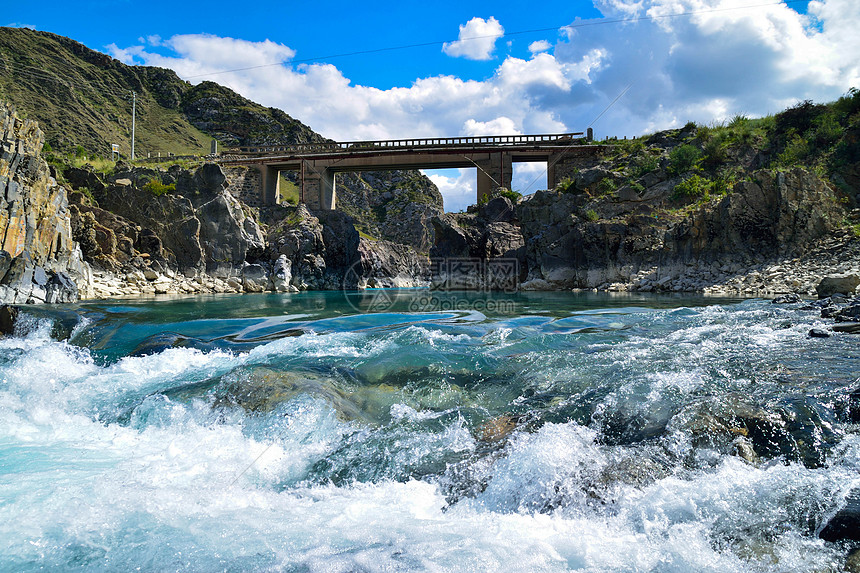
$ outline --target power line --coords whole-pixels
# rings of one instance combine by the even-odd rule
[[[500,35],[484,35],[460,39],[455,41],[469,41],[494,38],[495,39],[542,32],[581,28],[612,24],[644,22],[712,13],[736,11],[793,4],[809,0],[782,0],[782,1],[738,7],[718,8],[670,14],[616,19],[607,19],[556,26],[511,32],[506,32]],[[450,40],[417,43],[333,54],[326,56],[283,61],[272,63],[194,75],[183,77],[188,80],[242,71],[246,71],[289,64],[309,63],[339,58],[371,54],[447,44]]]

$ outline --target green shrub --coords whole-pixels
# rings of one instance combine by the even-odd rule
[[[720,170],[712,182],[711,193],[718,195],[724,195],[731,192],[738,180],[738,174],[736,168],[731,168],[727,167]]]
[[[656,157],[649,154],[637,156],[631,163],[632,175],[637,178],[654,171],[658,169],[659,163],[657,157]]]
[[[512,203],[516,203],[522,198],[522,194],[514,190],[502,188],[497,191],[497,196],[504,197],[508,198]]]
[[[850,88],[847,93],[834,103],[833,109],[843,117],[848,118],[860,112],[860,91],[856,88]]]
[[[669,155],[669,163],[668,170],[670,174],[677,175],[693,170],[697,163],[701,157],[702,153],[698,148],[688,144],[684,144],[673,149]]]
[[[681,182],[675,186],[672,197],[674,199],[690,199],[702,197],[708,197],[713,186],[713,182],[706,178],[701,177],[698,175],[694,174]]]
[[[577,191],[574,178],[569,177],[564,177],[556,186],[556,190],[557,190],[563,193],[574,193]]]
[[[171,184],[165,185],[160,181],[156,179],[152,179],[143,186],[144,190],[148,191],[157,196],[163,195],[167,193],[175,191],[175,184]]]
[[[704,143],[702,163],[707,169],[715,169],[727,161],[727,146],[723,134],[715,134]]]
[[[824,147],[831,145],[840,139],[843,134],[843,129],[832,112],[827,112],[814,120],[814,132],[813,137],[817,146]]]
[[[777,156],[777,165],[783,167],[790,167],[797,164],[809,155],[810,150],[808,140],[794,133],[782,152]]]
[[[593,222],[597,221],[599,219],[599,215],[597,213],[594,209],[588,209],[590,210],[586,211],[584,215],[586,220]]]
[[[78,158],[82,158],[86,155],[86,151],[83,146],[79,145],[77,145],[75,149],[75,157]]]
[[[604,195],[612,193],[617,190],[617,184],[612,178],[606,177],[599,181],[597,188],[599,195]]]

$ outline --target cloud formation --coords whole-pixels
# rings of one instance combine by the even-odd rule
[[[527,58],[509,56],[490,68],[488,77],[477,81],[444,74],[417,79],[409,85],[384,90],[353,83],[331,64],[290,65],[295,53],[289,46],[270,41],[256,42],[206,35],[183,35],[125,48],[109,46],[110,53],[123,61],[168,67],[193,82],[211,78],[264,105],[281,108],[324,135],[339,140],[582,131],[609,105],[609,109],[593,126],[598,135],[636,135],[681,125],[689,120],[705,123],[723,120],[735,114],[761,115],[776,112],[803,99],[832,100],[860,82],[860,3],[855,0],[812,0],[806,14],[800,14],[783,4],[750,8],[748,0],[593,0],[606,20],[629,19],[624,23],[592,25],[600,21],[574,21],[556,36],[534,41]],[[446,54],[488,58],[503,28],[497,20],[474,18],[460,28],[460,40],[445,45]],[[463,175],[439,179],[446,201],[473,191],[454,191],[452,185],[466,185]],[[483,40],[463,41],[472,34],[490,36]],[[630,85],[629,91],[610,107],[614,99]],[[284,65],[261,67],[276,61]]]
[[[490,60],[495,47],[496,40],[504,34],[504,28],[493,16],[486,20],[475,16],[465,24],[459,26],[459,35],[457,41],[443,44],[442,52],[453,57],[461,57],[473,60]]]

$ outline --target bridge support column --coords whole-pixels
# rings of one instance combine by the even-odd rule
[[[280,173],[278,169],[265,165],[257,166],[261,176],[261,203],[264,205],[273,205],[278,204],[280,195],[279,194]]]
[[[492,154],[486,159],[474,161],[477,167],[477,200],[478,204],[485,202],[492,196],[494,192],[500,188],[510,189],[512,182],[512,158],[510,154],[502,152]]]
[[[554,190],[559,183],[560,182],[559,171],[561,171],[563,154],[553,154],[549,156],[547,163],[547,190]]]
[[[315,167],[311,161],[302,162],[301,182],[301,200],[312,210],[334,210],[336,205],[335,173],[331,169]]]

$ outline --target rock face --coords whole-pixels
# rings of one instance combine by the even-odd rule
[[[384,286],[417,286],[428,281],[429,260],[408,246],[381,240],[374,241],[360,237],[350,216],[338,211],[313,214],[303,205],[289,209],[280,222],[269,229],[265,259],[273,271],[273,276],[288,265],[290,269],[290,285],[296,289],[346,289]]]
[[[717,204],[697,209],[681,220],[664,222],[644,212],[647,205],[640,201],[615,201],[612,206],[614,217],[605,221],[590,221],[582,215],[581,198],[560,193],[538,192],[517,207],[527,248],[528,279],[540,279],[555,287],[595,288],[606,283],[634,283],[641,270],[654,275],[653,287],[661,287],[662,278],[673,280],[688,266],[708,268],[738,261],[792,256],[837,227],[840,222],[840,210],[832,200],[832,193],[818,177],[799,168],[786,172],[761,171],[754,174],[754,181],[742,181]]]
[[[600,187],[600,181],[615,181],[615,174],[596,166],[578,174],[570,183],[573,192],[539,191],[514,205],[503,205],[504,198],[496,198],[475,213],[464,215],[446,215],[434,218],[435,245],[430,254],[435,258],[469,257],[482,259],[517,258],[523,274],[523,289],[596,288],[608,290],[677,291],[699,291],[723,284],[750,267],[797,257],[841,225],[844,214],[829,186],[815,175],[798,168],[785,172],[757,171],[720,199],[691,209],[668,211],[675,202],[671,191],[680,179],[672,180],[664,170],[646,174],[638,191],[631,186],[594,196],[587,189]],[[773,265],[767,271],[777,278],[779,267]],[[791,277],[784,277],[785,288],[789,290]]]
[[[433,263],[433,283],[436,288],[478,290],[516,290],[524,277],[526,269],[525,262],[526,249],[524,237],[517,219],[515,206],[506,197],[497,197],[480,207],[476,212],[464,214],[445,214],[432,218],[436,243],[430,252]]]
[[[0,105],[0,235],[2,242],[0,257],[0,302],[16,303],[73,302],[79,299],[79,291],[88,292],[90,268],[83,262],[81,252],[72,235],[66,191],[50,174],[48,166],[40,154],[45,138],[35,122],[20,119],[10,107]]]
[[[437,188],[428,178],[417,171],[396,170],[385,172],[344,173],[337,176],[338,209],[353,216],[359,229],[368,235],[392,242],[411,246],[419,252],[427,253],[434,242],[432,218],[443,214],[443,199]]]
[[[79,207],[75,226],[85,229],[92,227],[96,236],[96,245],[107,259],[99,259],[96,250],[88,251],[107,270],[116,270],[131,259],[146,253],[158,268],[173,268],[180,272],[192,275],[202,273],[223,279],[236,274],[250,254],[261,253],[264,247],[263,233],[255,219],[244,211],[241,203],[226,191],[228,181],[219,166],[206,164],[192,172],[176,168],[164,172],[141,168],[117,173],[98,190],[92,191],[101,208]],[[167,188],[168,192],[158,193],[161,188]]]

